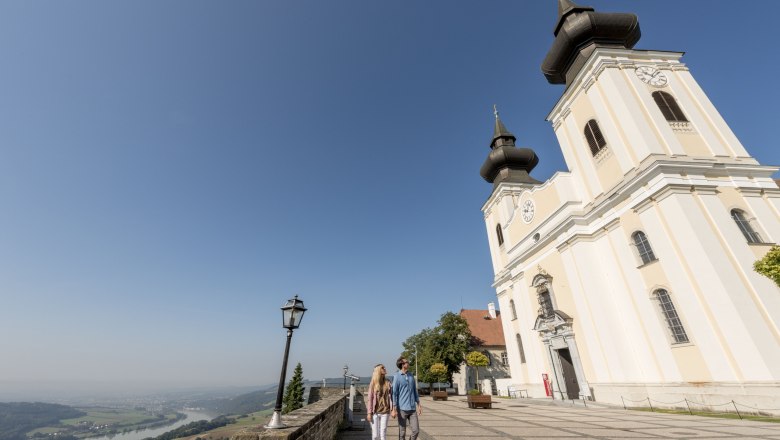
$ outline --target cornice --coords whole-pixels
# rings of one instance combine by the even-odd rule
[[[502,272],[511,270],[532,259],[537,260],[548,254],[549,250],[541,255],[537,255],[553,240],[559,241],[552,249],[562,250],[572,243],[572,239],[581,240],[590,240],[606,228],[618,227],[619,217],[629,210],[641,211],[673,194],[689,194],[693,192],[701,194],[716,194],[719,187],[723,186],[722,182],[703,181],[701,176],[739,175],[769,177],[780,169],[780,167],[751,163],[696,161],[689,159],[664,158],[660,159],[656,156],[651,156],[640,165],[641,168],[628,174],[629,178],[586,206],[579,212],[572,212],[547,231],[544,237],[538,242],[512,256]],[[569,201],[534,229],[508,252],[508,256],[528,242],[536,232],[548,225],[550,220],[578,203]],[[619,210],[613,209],[627,200],[627,204]],[[653,182],[660,175],[662,180]],[[647,188],[648,182],[653,184]]]

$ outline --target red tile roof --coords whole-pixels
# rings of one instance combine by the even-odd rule
[[[497,318],[491,320],[488,310],[468,310],[462,309],[460,314],[467,322],[473,337],[477,339],[480,346],[505,346],[505,343],[500,311],[496,311]]]

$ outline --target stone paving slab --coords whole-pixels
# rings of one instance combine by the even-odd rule
[[[587,439],[609,440],[614,439],[662,439],[763,440],[780,440],[780,424],[742,420],[647,412],[590,406],[557,406],[548,402],[521,401],[497,399],[493,409],[468,409],[464,399],[451,399],[447,401],[435,401],[423,397],[423,413],[420,417],[421,432],[419,440],[468,439],[483,440],[501,439],[512,440],[516,439],[525,440],[558,439],[562,440]],[[340,433],[339,440],[369,440],[371,436],[370,426],[366,422],[364,431],[345,431]],[[394,440],[398,438],[397,420],[389,419],[387,438]],[[365,414],[356,414],[356,425],[365,420]]]

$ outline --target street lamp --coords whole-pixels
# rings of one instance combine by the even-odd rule
[[[281,374],[278,388],[275,409],[271,421],[266,427],[270,429],[278,429],[287,427],[281,421],[282,402],[284,386],[290,343],[293,331],[299,327],[303,316],[306,310],[302,301],[296,296],[288,301],[281,309],[283,314],[283,327],[287,329],[287,337]]]

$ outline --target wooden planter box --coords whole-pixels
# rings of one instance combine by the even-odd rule
[[[431,393],[434,401],[438,400],[442,400],[446,401],[448,397],[448,396],[446,391],[434,391]]]
[[[467,395],[467,401],[469,408],[488,408],[488,409],[492,408],[492,401],[490,395]]]

